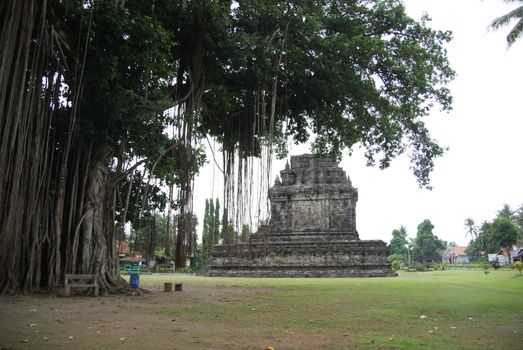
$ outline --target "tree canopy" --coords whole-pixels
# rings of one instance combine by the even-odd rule
[[[389,247],[390,247],[390,254],[397,255],[406,255],[407,248],[406,246],[408,242],[407,240],[407,236],[406,227],[402,226],[398,229],[393,230],[392,234],[393,238],[391,239]]]
[[[523,227],[521,224],[523,216],[523,204],[517,210],[513,210],[508,204],[504,204],[501,209],[497,212],[497,216],[491,221],[484,221],[481,226],[477,229],[477,234],[470,242],[467,249],[467,253],[481,256],[490,253],[495,253],[502,248],[510,250],[511,246],[515,244],[523,239]]]
[[[392,267],[397,271],[401,265],[406,262],[410,264],[410,252],[409,254],[410,247],[408,243],[407,236],[406,227],[402,226],[398,229],[394,229],[392,232],[392,238],[389,245],[389,251],[388,262],[392,263]]]
[[[432,262],[440,260],[440,251],[446,248],[447,243],[439,239],[432,231],[434,228],[430,220],[427,219],[418,225],[417,231],[417,235],[414,241],[413,254],[414,260],[422,262]]]
[[[507,249],[507,252],[510,253],[511,246],[516,243],[519,237],[520,233],[517,227],[510,218],[504,217],[497,217],[492,223],[489,229],[490,237],[491,242],[498,246],[498,247]]]
[[[443,45],[451,39],[451,33],[429,29],[427,15],[418,21],[408,17],[401,0],[308,2],[192,0],[142,2],[103,0],[69,1],[9,0],[0,5],[2,24],[0,76],[0,292],[53,289],[62,282],[64,273],[97,273],[102,290],[125,288],[125,283],[118,275],[116,248],[120,236],[115,222],[141,216],[137,212],[170,205],[179,207],[179,218],[185,218],[192,208],[192,179],[206,158],[200,140],[212,135],[221,143],[226,162],[225,177],[239,174],[238,187],[246,185],[248,163],[241,160],[251,156],[284,154],[287,136],[301,143],[314,136],[314,151],[339,157],[342,151],[361,144],[367,151],[368,162],[385,168],[396,155],[409,152],[413,170],[421,186],[428,186],[434,159],[444,151],[431,137],[422,119],[434,105],[450,110],[451,97],[446,85],[453,77]],[[178,220],[176,255],[177,266],[182,267],[195,246],[190,220]],[[178,190],[176,196],[162,196],[159,192],[163,183]],[[228,193],[238,193],[232,182],[226,180]]]
[[[434,104],[438,104],[444,109],[450,109],[451,97],[445,85],[455,74],[449,67],[443,46],[451,37],[449,32],[434,31],[427,26],[429,18],[425,17],[418,22],[408,17],[401,1],[331,1],[317,2],[241,1],[229,16],[229,27],[218,41],[224,44],[211,46],[212,64],[206,66],[207,86],[214,86],[203,95],[202,127],[206,132],[221,139],[225,147],[239,147],[241,154],[256,154],[263,137],[269,132],[272,141],[276,143],[287,136],[292,136],[296,142],[303,142],[314,133],[314,150],[339,157],[344,149],[361,143],[367,150],[366,154],[370,165],[379,157],[379,166],[386,168],[394,157],[406,151],[410,152],[414,171],[421,185],[427,185],[433,158],[442,154],[443,150],[431,139],[422,119]],[[225,60],[218,64],[217,57]]]

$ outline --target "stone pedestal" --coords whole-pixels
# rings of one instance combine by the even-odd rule
[[[388,252],[385,242],[378,240],[360,240],[356,228],[356,203],[358,199],[358,192],[344,172],[336,163],[329,159],[320,158],[308,154],[291,157],[291,165],[280,172],[281,178],[277,178],[274,186],[268,190],[271,203],[271,219],[268,227],[262,227],[251,238],[249,243],[214,247],[207,265],[202,272],[203,275],[214,276],[269,277],[362,277],[395,276],[386,260]]]

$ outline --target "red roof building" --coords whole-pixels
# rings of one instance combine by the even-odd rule
[[[469,263],[469,259],[467,254],[465,252],[466,247],[454,246],[450,246],[446,248],[446,249],[442,254],[442,261],[443,263],[454,264],[462,264]]]
[[[119,257],[121,257],[125,256],[125,254],[129,252],[129,246],[126,242],[120,241],[118,247],[118,253]]]

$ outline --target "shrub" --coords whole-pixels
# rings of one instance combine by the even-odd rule
[[[392,261],[392,262],[391,266],[394,271],[396,271],[400,270],[401,266],[401,262],[397,260],[396,260]]]
[[[405,262],[405,257],[403,255],[399,254],[394,254],[387,257],[387,261],[392,264],[395,261],[401,262],[399,263],[402,264]]]
[[[193,268],[191,267],[186,267],[182,268],[176,268],[175,271],[179,273],[193,273],[195,272]]]
[[[423,264],[417,263],[412,267],[417,271],[425,271],[425,266]]]
[[[522,275],[523,267],[523,262],[519,261],[517,261],[514,263],[514,267],[519,270],[520,275]]]
[[[424,263],[425,271],[431,271],[438,270],[440,264],[436,263]]]
[[[439,263],[441,264],[437,264],[433,267],[437,270],[443,271],[447,269],[447,264],[445,263]]]

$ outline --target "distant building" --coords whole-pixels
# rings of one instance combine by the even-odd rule
[[[129,246],[126,242],[122,241],[120,241],[118,247],[118,254],[120,258],[125,257],[129,251]]]
[[[501,265],[511,264],[515,262],[516,261],[523,261],[523,249],[522,247],[512,246],[512,247],[508,253],[506,249],[500,249],[497,253],[498,263]]]
[[[469,258],[467,254],[464,252],[467,247],[453,246],[449,246],[443,251],[442,256],[442,261],[443,263],[452,264],[464,264],[469,263]]]
[[[502,248],[495,254],[488,254],[489,258],[489,262],[496,264],[502,265],[506,265],[511,264],[517,261],[523,261],[523,247],[513,246],[510,250],[510,255],[508,254],[506,249]]]
[[[523,247],[514,247],[516,248],[511,251],[511,257],[513,262],[519,261],[523,262]]]

